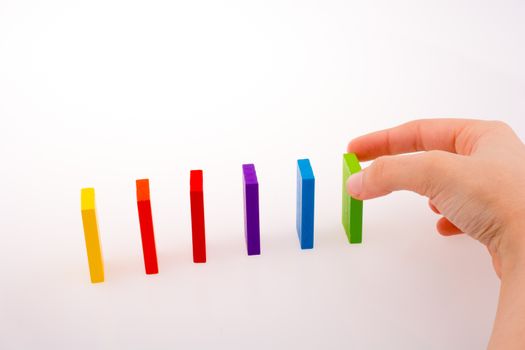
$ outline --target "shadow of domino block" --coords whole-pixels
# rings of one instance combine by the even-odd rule
[[[343,173],[342,196],[342,223],[346,233],[349,243],[362,243],[362,229],[363,207],[363,201],[352,198],[346,190],[346,182],[351,175],[361,171],[361,167],[357,157],[354,153],[347,153],[343,155]]]
[[[301,249],[312,249],[314,242],[314,212],[315,190],[315,179],[309,159],[301,159],[297,161],[297,201],[296,224]]]

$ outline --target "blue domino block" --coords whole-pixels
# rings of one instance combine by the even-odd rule
[[[297,161],[297,208],[296,223],[297,231],[300,243],[301,249],[312,249],[314,241],[314,211],[315,189],[315,179],[309,159],[301,159]]]

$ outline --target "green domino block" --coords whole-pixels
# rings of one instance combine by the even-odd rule
[[[362,228],[363,206],[363,201],[352,198],[346,190],[346,183],[350,175],[357,173],[362,170],[355,153],[347,153],[343,155],[343,173],[342,206],[342,221],[349,243],[362,243]]]

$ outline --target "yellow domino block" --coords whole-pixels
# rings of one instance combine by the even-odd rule
[[[83,225],[85,237],[87,254],[91,280],[92,283],[104,282],[104,270],[102,254],[99,235],[95,204],[95,192],[93,188],[83,188],[81,191],[81,209]]]

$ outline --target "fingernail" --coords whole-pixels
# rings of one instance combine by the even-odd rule
[[[358,196],[362,193],[363,181],[363,172],[359,172],[355,174],[350,176],[347,182],[347,188],[350,195],[354,196]]]

